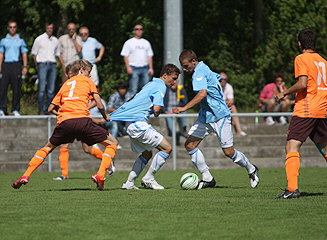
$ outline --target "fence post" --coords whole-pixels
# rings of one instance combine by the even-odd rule
[[[48,156],[48,172],[52,172],[52,154],[51,152]],[[51,117],[49,117],[47,118],[48,122],[48,140],[50,139],[51,135]]]
[[[174,149],[172,149],[173,155],[173,170],[176,170],[177,168],[176,151],[176,116],[173,116],[172,119],[172,136],[173,144],[172,148]]]

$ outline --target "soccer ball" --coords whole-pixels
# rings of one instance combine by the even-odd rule
[[[183,175],[180,180],[180,185],[182,189],[186,190],[190,190],[197,189],[199,183],[199,179],[197,175],[193,173],[187,173]]]

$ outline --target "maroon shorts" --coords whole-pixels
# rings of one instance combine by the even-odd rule
[[[311,140],[315,143],[323,143],[327,142],[327,119],[317,118],[303,118],[295,116],[293,116],[290,122],[287,140],[293,139],[298,141],[305,142],[305,141],[309,135]]]
[[[50,139],[50,143],[56,146],[67,143],[72,143],[76,139],[81,141],[85,143],[90,146],[94,145],[94,144],[102,142],[106,139],[109,134],[106,130],[101,127],[97,125],[89,118],[75,118],[73,119],[69,119],[64,121],[60,123],[60,125],[55,128],[53,133]]]

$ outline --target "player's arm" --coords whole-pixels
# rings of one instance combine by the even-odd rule
[[[51,103],[48,108],[48,112],[55,115],[58,115],[58,109],[59,107],[52,103]]]
[[[278,93],[275,97],[276,101],[280,102],[283,99],[288,95],[294,93],[295,93],[301,90],[306,88],[307,86],[308,77],[306,76],[300,76],[298,79],[298,80],[293,86],[288,89],[285,90],[280,93]]]
[[[153,107],[154,112],[154,116],[157,117],[160,115],[161,109],[163,107],[156,105]]]
[[[193,107],[207,97],[207,90],[205,89],[201,89],[194,98],[183,107],[174,107],[173,110],[174,113],[179,113],[184,112]]]
[[[94,107],[98,105],[97,104],[94,99],[90,101],[92,102],[89,103],[89,109],[90,109]]]
[[[110,118],[106,115],[105,108],[101,101],[100,95],[96,93],[94,93],[93,96],[96,103],[96,105],[98,108],[101,114],[106,121],[110,120],[108,119]]]

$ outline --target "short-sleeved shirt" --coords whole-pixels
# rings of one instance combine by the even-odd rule
[[[162,79],[158,78],[153,78],[153,80],[144,86],[141,91],[136,94],[133,98],[124,104],[119,108],[115,111],[110,114],[110,120],[117,121],[125,121],[130,122],[143,121],[147,122],[151,113],[153,113],[153,106],[164,106],[164,98],[167,88],[165,83]]]
[[[82,41],[82,59],[84,59],[88,61],[93,64],[95,64],[96,54],[96,52],[95,51],[100,49],[103,45],[94,38],[92,37],[88,37],[86,41]]]
[[[196,67],[192,76],[193,91],[197,93],[201,90],[207,90],[207,97],[201,101],[199,114],[198,121],[206,123],[215,122],[224,117],[225,117],[231,114],[224,100],[223,99],[223,95],[222,88],[219,81],[222,77],[217,73],[211,71],[209,67],[201,61]]]
[[[89,102],[90,96],[94,94],[94,93],[98,93],[97,89],[95,85],[91,79],[85,76],[74,76],[68,80],[64,83],[55,97],[52,101],[52,105],[53,104],[59,107],[58,113],[57,120],[58,125],[65,120],[75,118],[90,117],[89,108]]]
[[[16,34],[14,38],[11,38],[10,34],[7,34],[5,38],[1,39],[0,44],[0,52],[5,54],[4,55],[4,62],[6,63],[19,62],[20,60],[20,54],[27,53],[28,51],[25,41],[21,38],[20,38],[19,34]]]
[[[65,67],[66,66],[76,60],[78,60],[80,59],[80,55],[77,51],[72,39],[67,33],[59,38],[60,50],[60,55],[62,56],[64,63]],[[76,42],[80,45],[82,46],[82,40],[80,36],[77,36],[76,38]]]
[[[143,67],[148,65],[148,57],[153,56],[153,53],[150,42],[143,38],[139,39],[138,39],[134,37],[126,41],[124,44],[121,52],[121,56],[127,56],[128,58],[129,64],[130,66],[139,67]]]
[[[58,39],[54,36],[48,36],[47,33],[43,33],[42,35],[38,36],[35,40],[33,44],[32,51],[31,50],[32,55],[36,56],[36,60],[38,63],[47,62],[51,62],[56,63],[56,59],[60,54],[59,43]]]
[[[118,91],[117,91],[109,97],[108,106],[107,104],[107,109],[113,108],[117,109],[130,99],[131,99],[133,95],[132,96],[131,92],[127,91],[124,97],[125,98],[122,98]]]
[[[323,58],[317,53],[304,53],[295,57],[294,66],[295,77],[296,79],[302,76],[308,76],[307,88],[299,91],[296,94],[295,104],[294,109],[293,116],[308,118],[326,118],[327,110],[327,80],[326,73],[327,61]]]
[[[233,100],[234,98],[234,96],[233,87],[228,83],[227,82],[223,88],[223,98],[225,101],[228,100]]]

